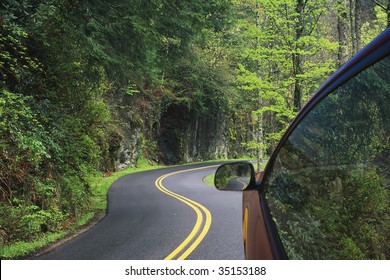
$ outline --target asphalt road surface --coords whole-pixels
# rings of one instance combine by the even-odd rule
[[[243,259],[244,255],[242,243],[241,228],[242,211],[241,206],[242,194],[238,192],[219,191],[203,182],[203,178],[216,171],[217,165],[213,164],[203,164],[162,169],[137,173],[125,176],[116,181],[110,188],[108,196],[108,212],[101,222],[89,230],[39,258],[44,259],[90,260],[101,259],[108,260],[112,259],[123,260],[134,259],[138,260],[183,259],[219,260],[226,259]]]

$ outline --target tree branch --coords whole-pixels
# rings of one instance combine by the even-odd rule
[[[372,0],[374,3],[386,11],[387,9],[387,8],[376,0]]]

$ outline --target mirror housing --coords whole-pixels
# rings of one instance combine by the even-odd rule
[[[246,189],[251,186],[255,186],[255,173],[253,165],[249,162],[235,162],[231,163],[227,163],[220,166],[215,173],[214,184],[217,189],[220,190],[241,191]]]

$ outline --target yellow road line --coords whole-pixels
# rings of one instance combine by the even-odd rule
[[[246,188],[248,185],[248,183],[244,182],[239,179],[236,180],[241,183],[242,185],[243,183],[243,185],[242,189]]]
[[[167,189],[163,186],[162,181],[168,177],[178,174],[188,172],[210,168],[216,167],[219,165],[210,166],[188,169],[174,172],[166,174],[158,178],[155,183],[156,188],[162,192],[170,196],[175,198],[184,203],[190,207],[195,211],[197,218],[196,222],[191,232],[180,245],[165,258],[165,260],[169,260],[173,259],[182,252],[182,254],[176,258],[182,260],[186,259],[196,248],[201,242],[209,231],[211,224],[212,218],[211,214],[208,209],[199,203],[192,200],[183,196],[173,192]],[[205,216],[205,220],[204,225],[202,230],[196,239],[192,242],[193,239],[195,238],[203,224],[203,212]],[[185,247],[187,249],[184,251]]]

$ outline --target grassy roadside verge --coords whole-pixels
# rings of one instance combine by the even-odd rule
[[[140,159],[136,167],[126,169],[122,171],[116,172],[107,177],[104,177],[100,174],[92,178],[92,193],[90,210],[80,217],[67,229],[57,232],[44,234],[36,240],[28,242],[17,242],[0,247],[0,259],[20,259],[27,258],[50,247],[55,243],[60,244],[86,230],[98,222],[104,216],[107,206],[107,193],[111,185],[118,179],[123,176],[134,173],[144,171],[161,168],[165,166],[153,165],[149,164],[145,159]]]
[[[204,183],[210,186],[214,187],[214,181],[215,173],[211,173],[213,174],[210,174],[203,178]]]
[[[138,172],[162,168],[171,166],[152,165],[144,159],[140,159],[137,164],[137,167],[129,168],[122,171],[112,173],[109,177],[104,177],[100,174],[93,177],[91,191],[92,193],[90,211],[81,216],[70,226],[64,230],[57,232],[44,234],[35,240],[27,242],[20,242],[9,244],[0,248],[0,259],[22,259],[30,257],[48,250],[53,247],[57,246],[85,231],[94,225],[104,217],[107,206],[107,194],[110,187],[114,182],[123,176]],[[215,163],[228,160],[221,159],[219,160],[215,160],[205,161],[200,163]],[[209,180],[209,184],[213,187],[213,178],[214,174],[210,174],[213,176]],[[196,164],[201,162],[183,164],[188,165]]]
[[[98,178],[94,184],[92,190],[94,194],[92,201],[93,208],[98,211],[105,211],[107,207],[107,194],[110,187],[115,181],[124,176],[127,175],[138,172],[151,170],[155,169],[164,168],[164,166],[158,165],[152,165],[148,163],[146,159],[142,159],[137,162],[137,167],[131,167],[124,170],[112,173],[110,176],[102,178],[102,177]]]

